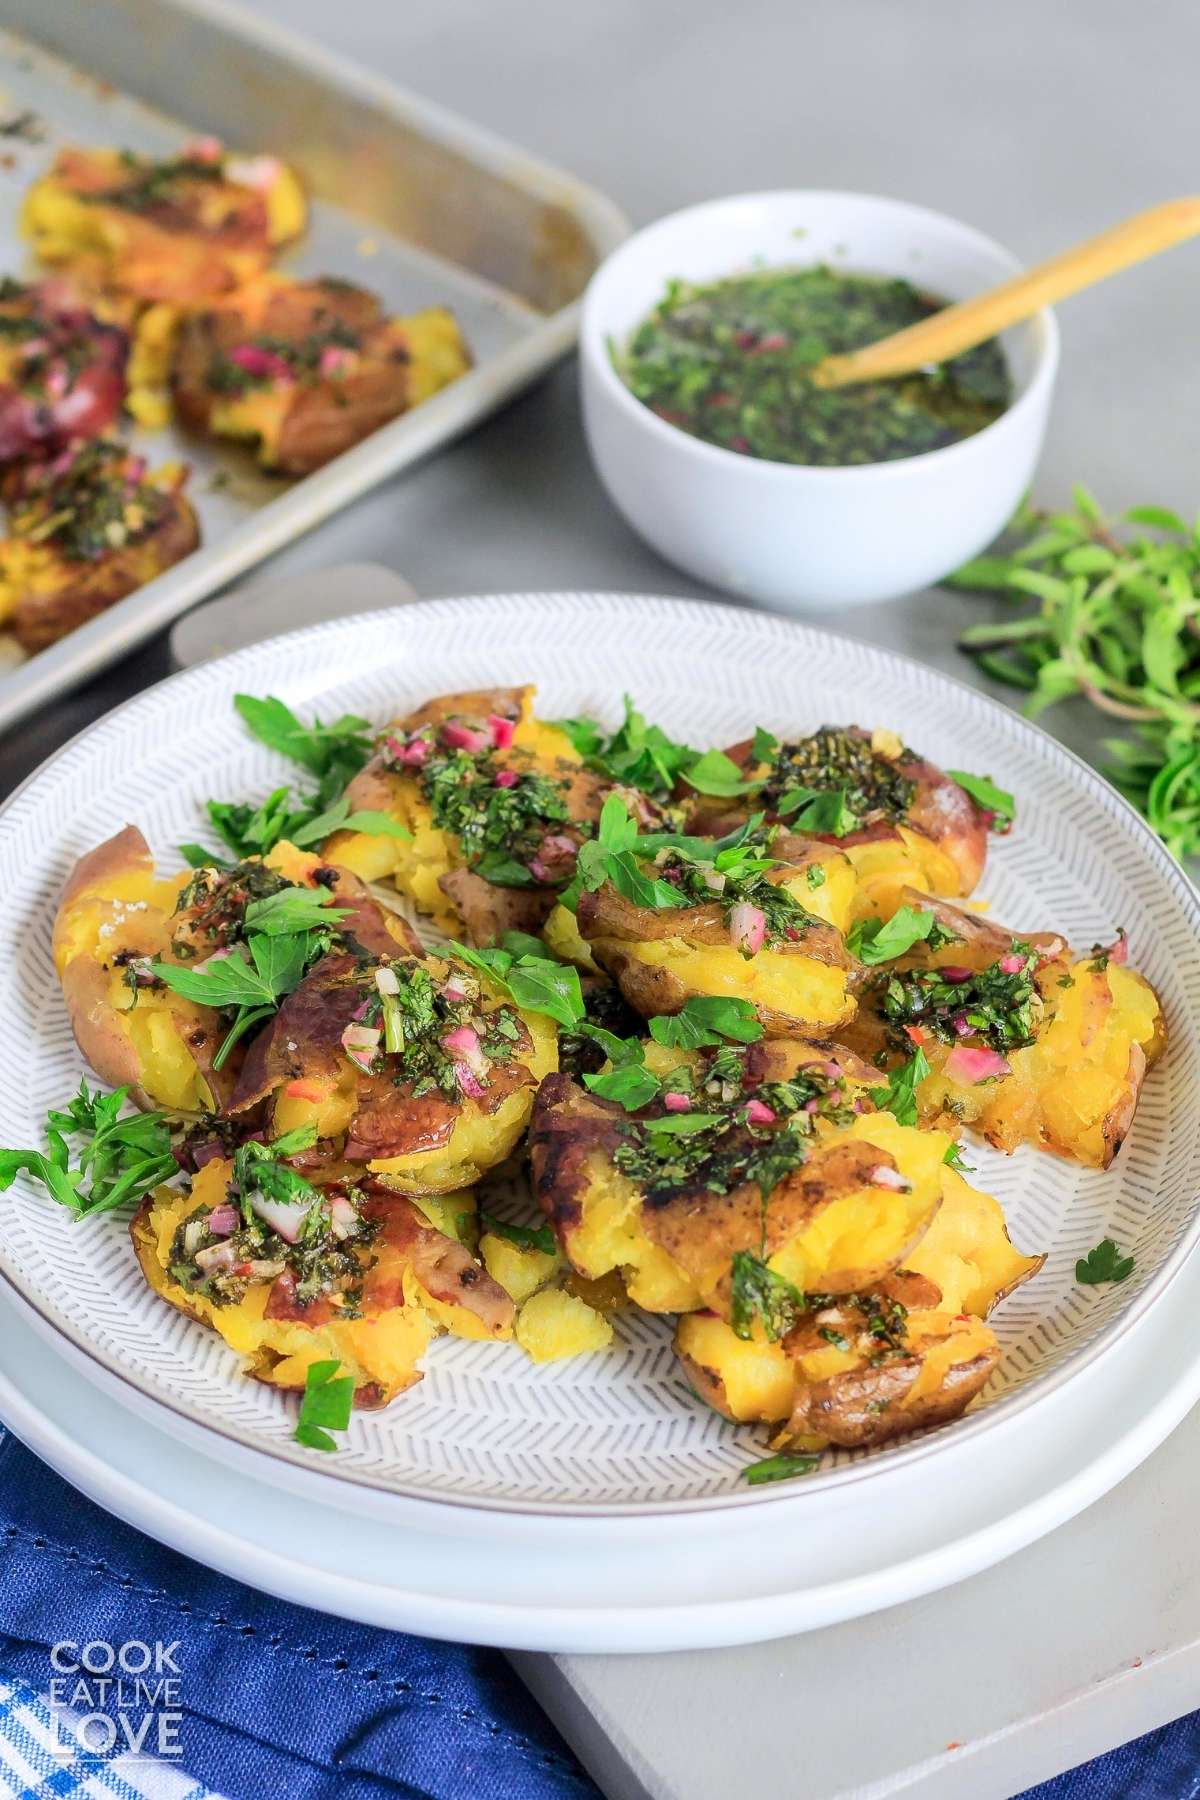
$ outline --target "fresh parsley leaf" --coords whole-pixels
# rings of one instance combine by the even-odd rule
[[[244,910],[243,928],[247,936],[257,933],[273,936],[289,934],[301,934],[336,924],[347,915],[347,909],[330,906],[329,901],[331,896],[327,888],[284,887],[264,898],[251,901]]]
[[[747,779],[743,768],[722,751],[713,749],[698,757],[681,771],[683,780],[697,791],[710,796],[729,797],[755,792],[763,786],[762,779]]]
[[[749,1485],[758,1485],[810,1474],[820,1466],[820,1456],[811,1453],[781,1452],[745,1466],[741,1473]]]
[[[506,930],[500,940],[500,947],[514,957],[519,958],[524,956],[542,960],[551,955],[549,948],[541,939],[531,934],[517,930]]]
[[[348,1429],[353,1402],[354,1381],[352,1376],[337,1377],[342,1364],[337,1358],[312,1362],[307,1369],[305,1387],[296,1428],[293,1434],[295,1441],[307,1447],[328,1452],[336,1451],[338,1445],[330,1432]]]
[[[190,867],[197,869],[208,867],[227,868],[232,866],[226,858],[195,843],[185,843],[176,847]]]
[[[967,1163],[963,1156],[961,1148],[957,1143],[950,1143],[943,1158],[943,1163],[961,1173],[968,1174],[974,1172],[974,1166]]]
[[[901,1066],[888,1074],[887,1087],[870,1090],[871,1097],[878,1109],[890,1111],[902,1125],[916,1126],[918,1122],[916,1091],[918,1085],[930,1074],[930,1065],[923,1049],[917,1048],[914,1054]]]
[[[521,1248],[537,1250],[546,1255],[556,1255],[557,1247],[552,1228],[547,1224],[535,1228],[511,1224],[500,1220],[485,1211],[480,1213],[480,1222],[484,1230]]]
[[[848,804],[846,789],[818,790],[797,786],[782,793],[774,809],[780,818],[790,818],[794,830],[843,837],[858,828],[860,820]]]
[[[724,1122],[724,1114],[698,1113],[669,1114],[645,1122],[647,1130],[655,1134],[689,1136]]]
[[[929,940],[938,924],[932,910],[904,905],[886,923],[874,917],[857,921],[846,937],[847,948],[865,964],[874,965],[899,958],[919,942]],[[939,927],[938,943],[950,942],[952,934],[943,933]]]
[[[48,1151],[0,1149],[0,1191],[8,1190],[18,1173],[27,1173],[45,1186],[53,1199],[67,1208],[77,1220],[141,1199],[149,1190],[179,1173],[163,1112],[148,1112],[119,1117],[129,1091],[125,1085],[108,1094],[90,1091],[85,1080],[65,1109],[50,1111],[47,1118]],[[74,1168],[67,1138],[81,1139]]]
[[[779,747],[779,739],[762,727],[757,725],[754,735],[751,754],[753,764],[770,763]]]
[[[608,737],[592,720],[574,719],[558,721],[588,765],[620,785],[631,786],[661,799],[669,798],[684,765],[694,759],[697,753],[687,745],[674,740],[658,726],[649,724],[626,694],[624,719],[617,731]]]
[[[746,1000],[716,996],[695,996],[688,999],[677,1014],[657,1017],[649,1022],[649,1031],[655,1041],[665,1046],[689,1049],[715,1044],[728,1040],[744,1043],[756,1042],[764,1033],[753,1004]]]
[[[988,827],[995,832],[1003,833],[1010,829],[1015,819],[1015,801],[1013,795],[997,786],[990,776],[977,776],[963,770],[951,769],[945,772],[961,786],[984,811],[992,814]]]
[[[634,849],[638,838],[638,828],[625,803],[619,795],[611,794],[606,797],[602,807],[595,840],[604,850],[618,853]]]
[[[327,726],[315,718],[311,726],[305,726],[282,701],[274,697],[260,698],[239,693],[234,698],[235,707],[250,732],[263,743],[299,764],[319,780],[333,772],[343,774],[342,787],[365,765],[373,750],[368,720],[352,715],[345,715]]]
[[[1135,1266],[1135,1256],[1124,1256],[1113,1239],[1105,1238],[1089,1251],[1086,1257],[1076,1262],[1076,1278],[1079,1283],[1087,1285],[1096,1285],[1109,1282],[1118,1283],[1124,1281],[1132,1272]]]
[[[301,1206],[310,1212],[321,1207],[321,1192],[301,1174],[287,1165],[286,1159],[310,1147],[316,1140],[316,1127],[309,1125],[284,1134],[267,1145],[252,1139],[238,1148],[233,1158],[233,1185],[240,1193],[243,1214],[249,1223],[253,1216],[249,1197],[256,1192],[277,1203]]]
[[[774,1342],[786,1334],[806,1305],[804,1295],[787,1279],[770,1268],[764,1258],[747,1251],[736,1251],[732,1257],[731,1328],[740,1339],[747,1340],[752,1337],[755,1319],[759,1319],[768,1341]]]
[[[505,949],[476,949],[453,942],[445,947],[451,955],[484,973],[504,991],[518,1007],[547,1015],[563,1026],[573,1025],[584,1017],[584,1005],[578,970],[571,965],[559,963],[544,956],[523,955],[515,957]]]
[[[323,811],[314,814],[303,823],[293,824],[286,834],[298,847],[306,847],[321,842],[337,830],[348,830],[371,836],[386,836],[409,841],[412,835],[408,829],[386,812],[372,809],[351,811],[348,797],[344,794]]]
[[[583,1080],[588,1089],[600,1098],[616,1102],[627,1111],[636,1111],[658,1095],[661,1085],[659,1079],[640,1063],[631,1063],[597,1074],[583,1074]]]
[[[273,1004],[276,995],[273,983],[262,975],[258,968],[235,949],[211,959],[203,970],[157,961],[151,963],[151,972],[173,990],[194,1003],[217,1008],[267,1004]]]

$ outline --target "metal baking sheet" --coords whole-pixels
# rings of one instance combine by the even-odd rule
[[[397,313],[442,303],[454,309],[475,358],[473,371],[313,475],[292,483],[266,476],[237,448],[217,448],[176,430],[129,433],[153,464],[180,455],[193,466],[189,493],[201,517],[202,546],[180,564],[43,652],[0,672],[0,731],[44,706],[360,494],[462,433],[544,372],[575,342],[577,300],[593,268],[628,231],[623,217],[603,196],[452,115],[218,0],[5,0],[0,46],[0,274],[33,272],[16,226],[23,195],[63,142],[172,152],[186,136],[212,132],[240,151],[277,153],[300,170],[313,204],[309,232],[276,266],[295,275],[335,274],[371,288]]]

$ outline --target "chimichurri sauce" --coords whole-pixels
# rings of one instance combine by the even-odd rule
[[[820,267],[756,272],[700,287],[676,280],[615,361],[619,373],[635,396],[668,422],[714,445],[768,461],[830,467],[878,463],[927,453],[968,437],[999,417],[1011,401],[1011,387],[1003,354],[995,339],[914,376],[829,389],[814,387],[807,372],[826,355],[860,348],[933,314],[945,304],[901,280],[846,274]]]

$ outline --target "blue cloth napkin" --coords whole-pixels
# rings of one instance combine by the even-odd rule
[[[594,1800],[599,1792],[499,1654],[349,1624],[263,1596],[153,1542],[95,1507],[0,1429],[0,1791],[27,1800],[221,1800]],[[135,1692],[130,1705],[86,1675],[88,1703],[77,1705],[76,1681],[52,1665],[52,1648],[67,1641],[96,1646],[90,1660],[101,1663],[124,1646],[166,1646],[177,1686],[168,1708],[179,1711],[178,1758],[129,1757],[121,1734],[108,1755],[77,1744],[71,1732],[91,1702],[136,1733],[149,1710],[153,1723],[143,1748],[153,1750],[158,1711]],[[1018,1800],[1200,1800],[1200,1717],[1199,1712],[1028,1791]],[[103,1723],[89,1726],[93,1746],[103,1735]]]
[[[86,1501],[7,1433],[0,1436],[0,1791],[46,1800],[87,1792],[131,1800],[201,1800],[212,1793],[238,1800],[463,1800],[599,1800],[598,1791],[499,1653],[416,1638],[344,1622],[263,1596],[153,1542]],[[65,1754],[54,1753],[47,1696],[70,1706],[80,1680],[52,1667],[51,1648],[65,1641],[94,1646],[88,1660],[99,1665],[131,1644],[124,1661],[137,1665],[159,1645],[179,1645],[156,1673],[127,1674],[124,1699],[110,1688],[100,1697],[119,1734],[109,1757],[74,1749],[68,1726],[58,1732]],[[183,1717],[167,1731],[181,1753],[167,1762],[113,1760],[149,1713],[152,1717],[144,1749],[155,1749],[159,1713],[177,1710]],[[76,1720],[92,1708],[98,1677],[83,1675],[88,1695],[74,1706]],[[104,1721],[87,1726],[86,1745],[105,1743]],[[164,1679],[178,1683],[177,1690],[160,1690],[148,1706],[145,1689]],[[61,1650],[58,1660],[70,1665],[79,1653]]]

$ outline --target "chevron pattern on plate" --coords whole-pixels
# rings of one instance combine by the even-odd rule
[[[561,593],[440,600],[314,626],[191,670],[138,697],[76,739],[9,800],[0,832],[0,879],[7,899],[0,931],[0,1143],[39,1144],[46,1111],[75,1089],[81,1072],[49,956],[52,907],[76,857],[129,820],[143,829],[165,868],[177,843],[197,835],[205,798],[261,794],[286,777],[277,758],[247,738],[230,704],[235,692],[276,693],[303,713],[354,710],[381,721],[441,691],[536,680],[545,716],[591,711],[612,722],[624,690],[672,732],[700,745],[731,743],[757,722],[779,733],[850,720],[896,729],[936,762],[986,772],[1018,796],[1018,829],[993,845],[982,889],[996,917],[1019,929],[1057,928],[1083,949],[1128,927],[1133,961],[1158,987],[1172,1034],[1169,1054],[1148,1079],[1134,1131],[1110,1172],[1089,1172],[1029,1150],[1009,1159],[974,1148],[975,1180],[1001,1197],[1018,1247],[1049,1252],[1046,1268],[997,1313],[1004,1362],[978,1406],[947,1431],[978,1434],[1109,1351],[1177,1270],[1200,1230],[1200,900],[1151,833],[1105,782],[1046,735],[979,694],[915,663],[774,617],[701,603],[626,595]],[[538,1369],[515,1348],[442,1338],[427,1355],[425,1380],[383,1413],[357,1415],[337,1457],[319,1458],[292,1443],[293,1402],[240,1376],[237,1357],[155,1298],[139,1279],[122,1220],[107,1217],[79,1226],[22,1181],[0,1209],[0,1271],[57,1330],[143,1393],[221,1435],[351,1481],[414,1497],[533,1511],[678,1509],[772,1503],[798,1487],[747,1490],[739,1471],[762,1451],[755,1432],[728,1426],[689,1393],[671,1356],[667,1323],[626,1312],[610,1352]],[[871,1478],[901,1459],[936,1456],[940,1432],[875,1452],[835,1455],[804,1486]],[[1120,1287],[1082,1288],[1074,1280],[1075,1259],[1106,1234],[1137,1255],[1136,1273]]]

